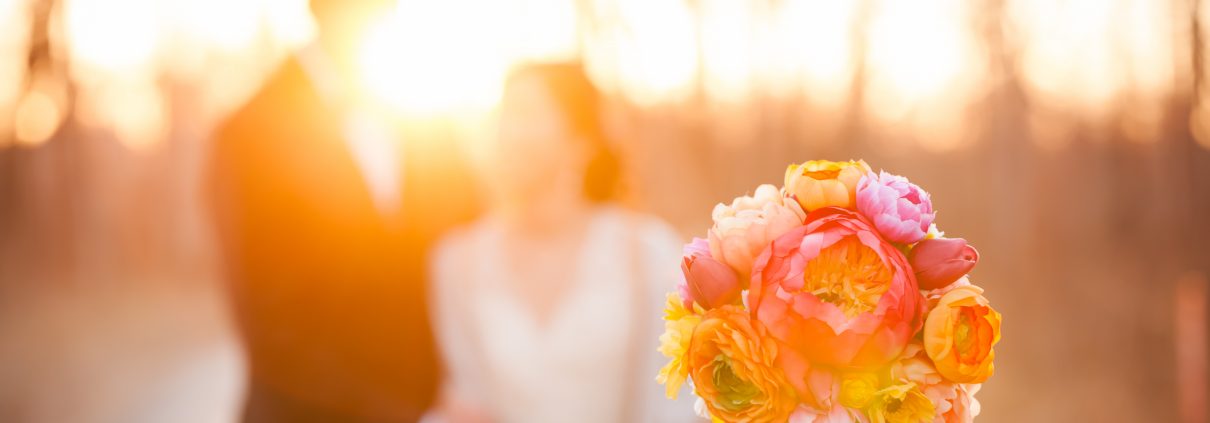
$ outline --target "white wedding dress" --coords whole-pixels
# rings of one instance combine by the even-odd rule
[[[666,399],[663,388],[653,380],[665,360],[656,350],[663,325],[661,317],[665,293],[673,290],[680,277],[681,241],[662,221],[603,206],[591,217],[570,285],[546,322],[541,322],[501,280],[508,268],[503,261],[500,221],[489,217],[449,235],[434,252],[432,296],[435,330],[446,365],[445,394],[482,408],[498,422],[664,422],[695,421],[691,394],[685,388],[677,401]]]

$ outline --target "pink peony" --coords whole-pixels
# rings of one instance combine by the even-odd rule
[[[777,188],[771,185],[766,184],[758,187],[753,195],[736,198],[731,205],[717,204],[712,213],[714,224],[708,233],[709,246],[712,258],[731,266],[744,280],[745,284],[754,260],[769,244],[773,239],[794,228],[801,226],[805,215],[798,203],[791,199],[786,199]]]
[[[914,243],[924,238],[935,217],[929,194],[916,185],[909,182],[906,178],[884,172],[877,175],[871,172],[862,177],[856,188],[856,204],[859,211],[872,221],[881,234],[889,241],[906,244]]]
[[[739,302],[742,289],[739,278],[732,268],[716,260],[711,256],[707,240],[695,238],[691,243],[685,245],[681,268],[684,275],[684,283],[678,289],[686,303],[693,301],[705,308],[710,309],[729,304],[735,304]],[[687,308],[692,309],[691,305],[686,305]]]
[[[908,259],[915,273],[921,289],[932,290],[946,287],[971,271],[978,261],[979,256],[977,251],[962,238],[939,238],[920,241],[909,253]]]
[[[918,289],[914,275],[902,253],[879,236],[868,221],[856,212],[834,207],[827,207],[808,214],[806,224],[779,237],[757,259],[753,269],[748,300],[754,317],[763,322],[784,346],[781,350],[783,368],[801,390],[808,363],[817,363],[849,370],[869,370],[885,365],[897,357],[922,326],[925,303]]]

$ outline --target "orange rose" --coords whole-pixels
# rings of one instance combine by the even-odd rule
[[[708,311],[694,332],[688,353],[690,372],[696,391],[713,417],[726,421],[767,422],[784,422],[794,410],[798,402],[793,391],[784,374],[775,364],[777,353],[776,344],[762,325],[752,320],[744,308],[728,305]]]
[[[989,306],[988,300],[981,295],[983,290],[973,285],[955,287],[941,297],[934,308],[928,314],[924,329],[924,344],[927,355],[932,359],[939,373],[948,380],[959,383],[982,383],[994,373],[994,346],[1000,339],[1001,315]]]

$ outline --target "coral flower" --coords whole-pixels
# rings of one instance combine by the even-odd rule
[[[856,190],[856,208],[876,225],[875,226],[884,237],[893,242],[911,244],[919,241],[925,237],[935,217],[929,194],[903,177],[883,172],[879,174],[869,173],[861,179]]]
[[[702,399],[711,416],[728,422],[785,422],[798,404],[795,394],[782,372],[774,363],[778,350],[776,344],[759,322],[751,320],[747,312],[738,306],[724,306],[707,312],[693,334],[688,355],[690,371],[697,395]]]
[[[961,383],[982,383],[994,373],[994,346],[1000,339],[1001,315],[989,306],[987,299],[982,296],[983,290],[971,284],[954,288],[941,297],[937,304],[928,314],[924,329],[924,344],[925,350],[942,376],[951,381]]]
[[[788,375],[798,388],[804,388],[801,379],[807,366],[799,360],[851,370],[872,369],[886,364],[898,356],[909,341],[921,329],[924,304],[913,274],[902,253],[878,235],[867,220],[855,212],[830,206],[808,214],[806,224],[778,238],[758,259],[754,267],[748,300],[754,316],[768,327],[771,333],[790,350],[782,361]]]
[[[806,212],[830,206],[853,209],[855,203],[857,186],[861,178],[872,170],[863,160],[840,162],[823,160],[807,161],[800,165],[789,165],[785,175],[784,184],[787,194],[793,196]]]
[[[711,255],[715,260],[728,264],[744,279],[744,287],[747,287],[746,280],[754,260],[771,241],[787,231],[802,225],[805,214],[797,203],[784,197],[780,191],[772,185],[765,184],[758,187],[753,195],[736,198],[730,205],[717,204],[712,212],[713,226],[708,233],[709,248]]]
[[[978,261],[979,256],[977,251],[962,238],[934,238],[921,241],[913,247],[908,256],[909,262],[914,270],[921,289],[932,290],[942,288],[954,282],[971,271]]]
[[[713,308],[727,304],[738,304],[743,288],[739,277],[731,267],[716,260],[711,256],[707,240],[699,238],[694,238],[693,242],[685,246],[681,267],[685,278],[683,287],[677,287],[681,292],[682,298],[696,303],[707,309]]]

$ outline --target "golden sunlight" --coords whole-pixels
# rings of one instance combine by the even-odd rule
[[[410,114],[426,115],[489,108],[498,100],[502,80],[508,64],[499,41],[498,12],[491,9],[500,5],[496,2],[482,2],[465,0],[434,2],[404,0],[399,3],[395,12],[385,18],[370,30],[359,54],[362,77],[370,96]],[[473,8],[477,13],[465,13]]]
[[[1194,101],[1193,109],[1190,113],[1189,128],[1194,138],[1203,149],[1210,150],[1210,88],[1207,84],[1203,83],[1196,86],[1197,92],[1193,93]],[[1198,18],[1201,22],[1210,22],[1210,0],[1200,0],[1197,4]],[[1210,36],[1210,27],[1201,24],[1198,36],[1205,40]],[[1202,44],[1198,53],[1204,57],[1210,57],[1210,45]],[[1204,82],[1210,75],[1210,70],[1203,66],[1200,75],[1193,75]]]
[[[186,35],[217,49],[227,51],[238,50],[251,43],[260,27],[259,15],[251,13],[241,13],[247,8],[243,0],[211,0],[204,2],[185,0],[170,0],[164,3],[170,4],[170,11],[182,32]],[[223,22],[223,25],[215,25],[214,22]]]
[[[724,103],[732,102],[741,103],[752,93],[753,71],[757,61],[755,44],[753,38],[755,27],[761,24],[753,12],[751,3],[726,0],[707,0],[700,3],[701,9],[700,33],[702,56],[703,88],[707,97],[714,101]]]
[[[163,12],[153,0],[124,0],[114,1],[88,0],[71,0],[64,4],[65,35],[69,58],[74,65],[70,69],[71,77],[82,89],[74,105],[74,114],[84,125],[110,129],[119,141],[133,148],[143,148],[159,141],[166,123],[161,121],[165,114],[161,101],[148,105],[147,98],[160,98],[161,94],[155,80],[164,28],[160,19]]]
[[[26,5],[22,0],[0,0],[0,149],[13,140],[4,135],[11,132],[13,122],[9,120],[16,102],[22,93],[21,88],[26,74],[27,57],[23,54],[28,48],[29,24],[28,20],[22,18],[21,13]]]
[[[218,119],[245,98],[285,50],[308,42],[314,31],[306,0],[264,0],[250,1],[228,0],[66,0],[59,11],[63,24],[62,42],[65,46],[70,80],[77,89],[77,96],[67,110],[60,110],[85,126],[107,130],[128,148],[141,149],[157,145],[166,135],[173,124],[169,89],[174,86],[199,87],[183,105],[192,121],[209,122]]]
[[[1076,121],[1095,123],[1117,120],[1127,138],[1138,140],[1155,139],[1165,101],[1175,88],[1178,60],[1175,44],[1185,23],[1172,3],[1140,0],[1076,0],[1061,2],[1037,0],[1012,0],[1007,7],[1009,27],[1019,48],[1019,72],[1028,96],[1038,106],[1035,132],[1061,133],[1069,130],[1041,127],[1074,124],[1068,117],[1077,117]],[[1038,143],[1062,142],[1066,137],[1037,136]],[[1129,104],[1129,113],[1120,109]]]
[[[826,107],[838,107],[848,100],[854,71],[856,52],[854,39],[858,8],[858,2],[852,1],[793,1],[783,3],[775,15],[774,55],[772,62],[776,72],[777,90],[789,93],[796,91],[791,89],[800,86],[804,97],[813,104]]]
[[[119,72],[147,66],[154,59],[161,32],[157,24],[157,6],[155,0],[70,0],[65,3],[65,24],[70,55],[79,65],[106,71]]]
[[[592,13],[599,21],[594,28],[586,33],[585,46],[585,58],[589,73],[608,92],[619,93],[639,105],[651,106],[664,102],[679,102],[692,94],[699,70],[698,44],[694,12],[679,0],[620,0],[615,2],[593,1]]]
[[[510,67],[518,63],[533,60],[568,59],[578,53],[577,15],[573,3],[547,0],[511,1],[457,0],[439,2],[400,0],[393,13],[370,29],[359,53],[360,70],[365,88],[371,97],[409,115],[429,116],[483,111],[494,106],[498,101],[503,80]]]
[[[987,73],[984,47],[972,30],[972,15],[965,2],[952,0],[929,0],[916,2],[879,2],[874,12],[869,33],[869,49],[866,57],[869,69],[869,79],[864,99],[866,107],[875,119],[884,123],[907,126],[926,136],[919,139],[924,147],[940,151],[956,147],[964,139],[960,135],[962,116],[971,102],[980,97],[986,81],[982,79]]]
[[[51,95],[40,90],[34,90],[26,94],[17,104],[15,115],[14,135],[17,142],[26,145],[37,145],[47,140],[58,127],[63,118],[62,106],[55,101]]]
[[[923,0],[914,2],[841,0],[789,0],[773,2],[654,0],[446,0],[442,1],[398,0],[394,10],[369,29],[356,55],[362,95],[393,112],[416,118],[467,116],[494,109],[509,69],[530,61],[581,60],[601,90],[643,108],[685,104],[746,106],[759,102],[804,102],[825,119],[849,113],[849,105],[861,104],[857,116],[888,140],[915,139],[932,152],[962,147],[980,121],[962,117],[1006,82],[1019,85],[1029,106],[1023,113],[1035,142],[1052,148],[1086,126],[1108,126],[1129,140],[1156,140],[1164,123],[1167,100],[1193,84],[1192,21],[1184,17],[1193,5],[1143,0],[1007,0],[1001,9],[980,7],[958,0]],[[130,146],[154,145],[181,115],[211,123],[238,105],[290,51],[311,41],[316,29],[306,0],[71,0],[43,3],[34,0],[0,0],[0,133],[13,135],[19,123],[23,142],[43,138],[45,122],[69,121],[108,131]],[[32,69],[29,44],[33,13],[46,13],[51,58],[71,65],[52,69]],[[27,116],[53,116],[29,79],[37,72],[47,72],[72,91],[71,100],[54,101],[59,118],[17,122]],[[1210,149],[1210,107],[1197,100],[1190,111],[1190,131]],[[718,124],[750,129],[751,117],[737,115]],[[1195,98],[1210,98],[1210,89],[1202,85]],[[36,12],[41,4],[55,4],[49,13]],[[1200,0],[1199,13],[1207,15],[1206,1]],[[1198,37],[1210,37],[1204,24]]]

